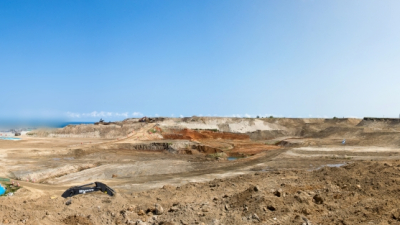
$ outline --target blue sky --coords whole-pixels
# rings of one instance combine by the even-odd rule
[[[118,120],[126,117],[157,116],[190,116],[195,115],[240,116],[331,117],[355,117],[372,116],[399,117],[400,106],[397,98],[400,94],[400,26],[399,1],[347,1],[287,0],[277,1],[234,0],[168,1],[136,0],[103,1],[1,0],[0,6],[0,118],[61,118],[73,121],[95,121],[102,117],[108,120]]]

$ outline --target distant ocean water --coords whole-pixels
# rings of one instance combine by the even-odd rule
[[[0,120],[0,132],[1,130],[18,129],[28,129],[28,130],[45,127],[52,128],[61,128],[65,127],[69,125],[92,124],[94,124],[94,122],[76,122],[56,121],[20,121],[12,120],[14,121],[6,120]]]
[[[55,127],[57,128],[61,128],[65,127],[69,125],[74,125],[89,124],[94,124],[94,122],[66,122],[62,123],[59,125]]]

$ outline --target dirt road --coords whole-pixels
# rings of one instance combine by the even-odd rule
[[[5,224],[205,224],[394,224],[400,221],[400,215],[396,210],[397,183],[400,178],[398,171],[400,156],[400,124],[364,121],[353,119],[328,120],[320,119],[253,119],[197,118],[158,119],[156,123],[141,123],[131,120],[116,123],[113,127],[101,126],[70,127],[56,131],[42,131],[24,136],[20,141],[0,140],[0,177],[7,177],[19,182],[22,188],[9,197],[0,197],[0,216]],[[70,206],[59,196],[70,186],[90,183],[95,181],[104,182],[117,191],[117,196],[111,197],[101,193],[95,193],[73,197]],[[346,145],[341,143],[346,138]]]

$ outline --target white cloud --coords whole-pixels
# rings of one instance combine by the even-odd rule
[[[93,117],[97,118],[102,117],[100,118],[115,117],[122,117],[127,118],[130,116],[128,115],[137,116],[142,116],[143,114],[139,112],[135,112],[131,114],[128,112],[121,112],[123,113],[115,112],[106,112],[102,111],[98,112],[99,111],[92,111],[94,112],[84,113],[79,113],[67,112],[66,115],[67,117],[74,118],[79,118],[84,117],[82,118],[89,117]]]
[[[81,115],[77,113],[67,112],[66,115],[67,113],[67,117],[75,118],[79,118],[80,116]]]
[[[231,114],[233,115],[224,116],[227,117],[241,117],[241,115],[239,114]]]
[[[143,114],[139,112],[134,112],[133,111],[132,116],[136,117],[137,116],[143,116]]]
[[[87,113],[83,113],[81,114],[83,118],[84,117],[112,117],[115,113],[110,112],[106,112],[102,111],[101,112],[93,111],[94,112]]]
[[[123,117],[128,118],[129,113],[127,112],[123,112],[125,113],[115,113],[116,116],[120,116]]]

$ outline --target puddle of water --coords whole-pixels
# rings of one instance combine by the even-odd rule
[[[238,159],[238,157],[228,157],[227,160],[229,161],[233,161]]]
[[[340,163],[336,164],[329,164],[323,165],[315,169],[316,170],[318,170],[324,167],[334,167],[338,168],[342,166],[346,165],[346,163]]]
[[[338,164],[328,164],[325,166],[330,167],[340,167],[346,165],[345,163],[340,163]]]
[[[65,160],[74,160],[74,157],[65,157],[63,158],[62,159]],[[61,160],[61,158],[57,158],[53,158],[53,160],[57,161]]]
[[[5,140],[12,140],[17,141],[15,140],[20,140],[20,138],[6,137],[0,137],[0,139]]]
[[[272,171],[276,171],[276,169],[275,168],[265,167],[267,168],[260,170],[264,172]]]

